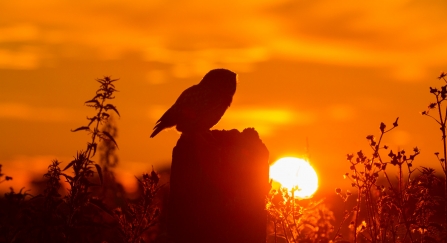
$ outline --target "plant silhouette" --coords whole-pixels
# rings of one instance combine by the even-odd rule
[[[353,217],[348,227],[352,230],[353,242],[438,242],[442,240],[442,225],[435,221],[434,218],[440,199],[434,192],[441,181],[436,177],[433,169],[424,167],[413,168],[414,160],[421,153],[416,146],[411,153],[401,150],[394,152],[386,145],[382,144],[384,135],[398,126],[398,118],[388,130],[386,124],[382,122],[379,126],[380,134],[378,141],[373,135],[368,135],[366,138],[372,151],[370,157],[361,150],[355,154],[347,154],[351,172],[344,173],[344,178],[350,180],[352,187],[356,189],[355,194],[348,191],[344,193],[338,187],[335,192],[346,202],[351,195],[356,195],[356,206],[350,211],[345,212],[345,216],[342,225],[348,218]],[[390,165],[397,168],[397,181],[393,181],[393,175],[389,173]],[[339,226],[335,239],[342,239]],[[378,179],[385,177],[385,181]]]
[[[1,182],[12,180],[13,178],[2,173],[2,166],[0,163],[0,183],[3,183]]]
[[[422,112],[421,114],[430,117],[440,125],[440,129],[442,134],[443,153],[435,152],[435,154],[442,168],[444,175],[444,197],[447,198],[447,143],[446,139],[447,133],[446,134],[447,114],[447,107],[445,104],[447,97],[447,81],[446,79],[447,73],[443,72],[438,76],[438,80],[443,80],[446,84],[440,87],[442,89],[434,88],[430,87],[430,93],[435,96],[436,101],[429,104],[428,109]],[[444,202],[444,227],[447,227],[447,202]],[[436,114],[430,114],[430,110],[435,110]]]
[[[16,193],[13,189],[5,195],[0,212],[0,242],[143,242],[148,239],[147,232],[151,227],[157,224],[160,211],[154,199],[156,194],[160,188],[158,174],[152,170],[151,174],[143,173],[143,179],[137,179],[142,192],[136,200],[122,199],[120,204],[104,203],[114,201],[107,198],[107,194],[95,189],[103,186],[105,171],[106,181],[109,188],[122,188],[114,179],[112,170],[118,160],[114,149],[118,147],[115,139],[116,131],[108,122],[112,112],[119,116],[118,108],[108,101],[113,100],[116,90],[114,84],[117,80],[109,77],[95,80],[101,84],[93,98],[85,102],[86,105],[95,109],[97,113],[92,117],[88,117],[88,124],[72,130],[73,132],[82,131],[88,131],[92,139],[87,143],[86,149],[78,151],[71,162],[61,170],[61,161],[53,160],[44,176],[46,180],[46,187],[43,194],[35,196],[22,189]],[[105,170],[97,163],[93,161],[98,147],[100,148],[100,161]],[[62,186],[61,177],[68,186],[67,192]],[[102,146],[98,145],[100,141],[104,142]]]

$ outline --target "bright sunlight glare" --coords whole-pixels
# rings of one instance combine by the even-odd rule
[[[315,171],[310,164],[306,160],[298,158],[292,157],[285,157],[278,160],[270,166],[270,178],[274,181],[279,183],[282,187],[286,188],[290,191],[293,187],[298,187],[298,190],[294,192],[296,197],[301,198],[308,198],[312,196],[316,191],[318,187],[318,179],[317,175]]]

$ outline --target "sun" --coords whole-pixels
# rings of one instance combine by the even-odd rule
[[[274,181],[278,183],[283,187],[288,189],[290,191],[293,187],[298,187],[298,190],[294,192],[295,197],[301,198],[303,199],[311,197],[316,191],[318,187],[318,179],[317,175],[315,171],[310,164],[306,160],[298,158],[292,157],[285,157],[278,160],[270,166],[270,178]]]

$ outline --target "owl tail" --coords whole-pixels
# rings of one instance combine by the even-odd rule
[[[159,125],[161,124],[159,124],[155,126],[154,129],[153,133],[149,136],[152,138],[155,137],[158,133],[164,129],[164,128]]]
[[[171,108],[167,110],[163,115],[157,122],[153,130],[154,130],[153,132],[150,136],[151,138],[155,137],[158,133],[167,128],[172,127],[176,125],[175,120],[173,117],[173,115],[172,108]]]

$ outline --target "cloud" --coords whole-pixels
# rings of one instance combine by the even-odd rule
[[[35,69],[39,66],[40,56],[39,52],[35,48],[31,47],[22,47],[18,50],[4,49],[0,48],[0,69],[16,69],[20,70],[29,69]]]
[[[396,79],[405,80],[417,80],[424,76],[427,69],[445,62],[444,54],[447,49],[447,44],[444,40],[447,36],[445,32],[439,30],[447,28],[447,23],[442,18],[442,13],[445,8],[441,2],[417,2],[405,0],[395,1],[386,1],[386,0],[358,2],[346,1],[342,3],[328,0],[323,0],[312,3],[290,2],[274,10],[273,14],[283,28],[280,36],[271,42],[272,53],[289,59],[348,66],[379,67],[389,68]]]
[[[154,85],[159,84],[165,83],[167,79],[167,75],[165,71],[163,70],[151,70],[146,74],[146,78],[148,82],[149,83]]]
[[[410,133],[407,131],[399,130],[395,130],[397,131],[393,131],[390,135],[392,143],[393,144],[399,146],[403,146],[407,145],[412,141],[412,137]]]
[[[348,121],[353,119],[355,114],[354,110],[351,106],[347,105],[340,104],[336,105],[333,105],[328,108],[329,119],[330,118],[334,119],[332,120],[341,121]]]
[[[38,39],[39,31],[39,30],[35,25],[29,24],[20,23],[16,23],[11,25],[0,27],[0,43],[13,42],[20,42],[33,41]]]
[[[75,115],[77,113],[66,109],[50,107],[36,107],[21,103],[14,103],[4,102],[0,104],[0,119],[9,119],[28,120],[32,121],[53,122],[63,122],[71,120]]]
[[[6,26],[0,26],[0,69],[16,69],[20,70],[35,69],[39,67],[43,52],[40,47],[32,43],[39,39],[39,30],[37,26],[32,24],[14,23]]]
[[[233,108],[227,111],[225,115],[216,127],[228,128],[229,127],[241,130],[248,127],[254,127],[258,132],[264,136],[272,135],[274,131],[287,126],[302,126],[310,124],[315,121],[315,115],[311,113],[303,111],[283,109],[284,108],[272,108],[250,107],[246,107],[244,108]]]
[[[259,133],[266,136],[283,126],[300,126],[307,125],[315,121],[315,115],[309,112],[299,111],[294,111],[286,109],[276,108],[271,108],[251,107],[239,108],[231,107],[224,115],[214,129],[231,129],[235,128],[241,130],[248,127],[255,127]],[[152,106],[148,111],[148,117],[152,120],[158,120],[161,116],[168,108],[163,106]]]
[[[232,122],[257,122],[275,124],[285,124],[290,123],[297,120],[295,116],[291,111],[279,109],[250,108],[239,108],[228,111],[224,118]],[[299,123],[306,123],[310,120],[308,116],[301,116],[298,120]]]
[[[153,46],[146,48],[144,58],[148,61],[160,62],[173,64],[172,73],[173,77],[184,78],[194,76],[199,76],[211,69],[224,66],[229,69],[236,69],[240,71],[248,71],[252,69],[251,64],[267,60],[269,58],[265,48],[260,47],[240,48],[214,48],[195,50],[171,50],[166,48],[154,47]]]
[[[447,52],[446,34],[443,30],[447,25],[442,16],[443,2],[389,1],[385,0],[360,2],[348,1],[341,3],[328,0],[316,1],[228,1],[224,3],[198,1],[135,1],[130,5],[123,1],[103,1],[69,4],[56,1],[31,1],[3,4],[3,17],[11,24],[0,27],[0,43],[12,42],[35,47],[42,45],[58,45],[58,52],[49,48],[42,52],[27,50],[16,51],[0,46],[0,67],[28,69],[38,68],[44,57],[60,55],[81,47],[93,50],[74,53],[102,59],[119,59],[127,52],[136,52],[141,54],[144,60],[172,64],[171,75],[178,77],[199,75],[216,66],[223,66],[241,71],[251,70],[254,64],[276,57],[303,61],[355,66],[391,67],[396,78],[407,79],[423,75],[428,67],[445,63],[445,57],[441,54]]]

